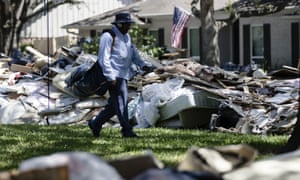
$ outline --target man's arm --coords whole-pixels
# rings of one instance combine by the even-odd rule
[[[147,73],[151,72],[151,70],[152,72],[154,68],[152,64],[147,62],[143,60],[139,54],[139,53],[136,48],[136,47],[132,45],[133,51],[133,62],[138,65],[141,69]]]
[[[100,39],[99,46],[98,58],[98,62],[99,64],[102,69],[104,75],[108,80],[109,81],[114,81],[116,78],[112,72],[111,61],[110,62],[112,44],[113,42],[113,38],[110,34],[110,33],[107,32],[103,34],[102,35]]]

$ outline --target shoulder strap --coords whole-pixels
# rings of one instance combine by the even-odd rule
[[[103,33],[107,32],[111,35],[113,39],[111,47],[111,53],[115,42],[116,33],[115,35],[115,32],[111,29],[107,30],[106,29]]]

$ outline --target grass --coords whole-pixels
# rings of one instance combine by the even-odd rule
[[[91,133],[87,126],[77,125],[68,126],[66,125],[58,125],[44,126],[27,124],[25,125],[0,125],[0,170],[17,169],[20,162],[27,159],[38,156],[51,154],[56,152],[77,151],[82,151],[95,154],[105,160],[110,160],[123,157],[144,154],[147,150],[151,150],[157,158],[163,162],[167,166],[171,167],[176,165],[183,159],[186,152],[191,146],[205,147],[218,146],[233,144],[247,144],[255,148],[259,151],[259,159],[272,156],[273,152],[285,144],[288,138],[287,136],[272,136],[246,135],[227,133],[214,133],[204,130],[167,129],[161,128],[137,129],[134,131],[141,137],[137,138],[122,138],[119,128],[104,128],[101,133],[101,138],[96,138],[92,137]]]

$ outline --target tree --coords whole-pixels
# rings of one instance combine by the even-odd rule
[[[214,0],[201,0],[200,2],[201,9],[200,13],[201,27],[201,34],[202,44],[205,45],[201,47],[201,54],[202,63],[210,66],[219,65],[220,63],[220,52],[218,44],[218,30],[217,26],[216,21],[214,18]]]
[[[214,0],[200,0],[200,8],[197,8],[199,0],[192,0],[191,6],[191,10],[195,17],[199,18],[201,22],[201,32],[200,36],[201,38],[200,57],[201,63],[211,66],[218,66],[220,63],[220,53],[218,43],[218,32],[225,24],[232,23],[239,17],[260,16],[264,15],[278,12],[284,9],[287,5],[292,4],[300,5],[299,0],[279,0],[275,1],[271,0],[240,0],[233,4],[229,3],[226,9],[229,14],[229,19],[225,22],[216,22],[214,18]]]
[[[32,18],[43,15],[44,13],[53,9],[63,4],[78,4],[82,1],[74,0],[0,0],[0,51],[10,55],[13,46],[19,47],[20,33],[24,24],[32,19]]]
[[[236,12],[237,13],[242,17],[257,16],[261,16],[274,13],[279,12],[285,8],[287,6],[292,4],[297,5],[299,5],[299,0],[275,0],[277,1],[269,0],[240,0],[232,5]]]

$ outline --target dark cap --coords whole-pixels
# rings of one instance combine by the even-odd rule
[[[134,23],[135,23],[131,18],[130,14],[128,13],[123,13],[125,12],[116,14],[115,19],[115,21],[111,23],[113,24],[126,23],[131,23],[129,24]]]

